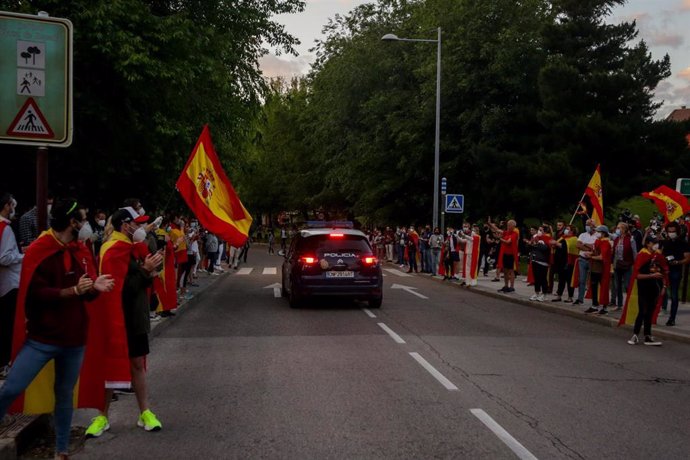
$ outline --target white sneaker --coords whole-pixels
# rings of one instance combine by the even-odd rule
[[[645,344],[643,345],[654,346],[661,346],[662,344],[662,342],[658,341],[652,336],[646,336],[643,343]]]
[[[635,334],[626,342],[631,345],[636,345],[639,343],[639,339],[637,335]]]
[[[537,298],[536,300],[540,302],[542,302],[546,299],[545,298],[543,294],[540,294]]]
[[[535,295],[530,296],[529,300],[532,301],[536,301],[538,299],[538,295],[537,294],[533,294]]]

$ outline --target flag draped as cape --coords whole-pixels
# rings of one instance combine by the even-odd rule
[[[23,260],[14,326],[12,350],[12,359],[15,359],[26,339],[26,315],[25,306],[30,285],[36,270],[44,260],[59,252],[63,252],[66,266],[69,270],[74,262],[83,265],[90,277],[95,280],[97,276],[91,251],[81,243],[73,242],[68,245],[62,244],[52,229],[42,233],[27,249]],[[87,302],[86,306],[89,319],[85,355],[78,381],[75,386],[73,399],[75,407],[103,409],[104,402],[103,393],[104,377],[102,363],[102,349],[98,340],[102,335],[100,318],[101,314],[95,302]],[[32,414],[49,413],[54,410],[55,400],[54,393],[55,365],[52,359],[39,373],[28,387],[14,402],[10,408],[10,412]]]
[[[627,295],[623,311],[618,324],[619,326],[623,324],[634,325],[637,316],[639,312],[638,283],[637,277],[641,268],[653,259],[662,267],[666,277],[668,276],[668,266],[664,257],[658,252],[652,253],[644,247],[638,254],[633,268],[633,272],[628,289]],[[652,324],[656,324],[663,300],[663,295],[659,295],[652,318]]]
[[[106,370],[105,383],[106,388],[129,388],[131,380],[130,368],[124,316],[122,305],[122,292],[125,278],[127,274],[133,247],[132,243],[129,238],[120,232],[114,231],[109,240],[102,245],[100,252],[100,273],[113,275],[115,283],[113,290],[107,293],[102,293],[98,300],[106,319],[107,330],[104,335],[105,343],[105,366]]]

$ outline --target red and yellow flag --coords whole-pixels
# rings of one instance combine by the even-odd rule
[[[205,228],[235,247],[240,247],[245,243],[252,222],[252,218],[241,202],[221,165],[212,143],[209,128],[205,125],[185,167],[175,185],[188,205]]]
[[[592,212],[591,217],[594,221],[596,225],[601,225],[604,223],[603,200],[603,191],[600,170],[600,165],[598,165],[585,191],[585,193],[589,198],[592,208]]]
[[[66,270],[77,264],[84,267],[92,279],[96,279],[96,270],[90,250],[80,243],[73,243],[66,245],[59,240],[51,229],[42,233],[27,249],[22,266],[16,313],[15,313],[12,349],[12,360],[16,358],[26,339],[26,302],[32,280],[36,271],[43,261],[57,253],[62,252]],[[100,318],[102,314],[95,303],[91,302],[86,304],[89,322],[84,362],[76,385],[73,391],[73,407],[103,409],[104,403],[103,386],[104,382],[103,355],[103,347],[98,339],[102,334]],[[47,363],[21,395],[14,401],[9,410],[12,413],[40,414],[53,412],[55,403],[54,385],[55,381],[55,364],[52,360]]]
[[[690,204],[687,198],[678,192],[664,185],[663,185],[650,192],[641,193],[643,197],[653,200],[660,212],[660,213],[664,215],[666,222],[673,221],[681,217],[686,213],[690,211]]]

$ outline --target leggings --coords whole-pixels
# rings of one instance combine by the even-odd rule
[[[644,336],[651,336],[652,317],[656,306],[656,297],[652,296],[640,295],[638,298],[638,314],[635,320],[634,329],[634,334],[639,334],[644,322]]]
[[[182,287],[187,287],[187,280],[188,276],[191,271],[192,267],[196,266],[196,258],[194,254],[188,254],[188,260],[178,268],[177,284],[180,288],[180,281],[182,281]]]
[[[560,298],[563,294],[567,285],[568,298],[572,299],[574,295],[574,288],[571,284],[571,280],[574,268],[574,265],[569,265],[558,271],[558,277],[559,281],[558,283],[557,294]]]

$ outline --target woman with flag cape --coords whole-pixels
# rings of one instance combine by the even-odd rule
[[[649,234],[645,238],[644,247],[637,255],[633,269],[633,273],[622,315],[619,321],[619,325],[625,324],[634,325],[634,333],[628,343],[634,346],[640,342],[639,335],[644,323],[644,345],[661,346],[661,342],[656,341],[652,335],[652,324],[655,324],[661,307],[665,290],[669,283],[668,274],[668,265],[664,257],[658,250],[658,240]]]
[[[98,354],[100,350],[94,341],[99,335],[99,311],[89,301],[113,288],[113,281],[110,275],[97,276],[91,251],[76,240],[79,231],[86,221],[86,211],[74,199],[57,201],[52,210],[53,219],[50,230],[44,232],[27,249],[22,269],[14,327],[12,367],[5,383],[0,390],[0,420],[6,412],[41,413],[54,412],[55,422],[57,458],[67,458],[73,407],[101,408],[103,382],[100,356],[92,356],[89,360],[93,365],[81,365],[85,354]]]

